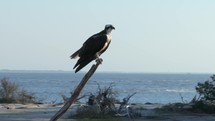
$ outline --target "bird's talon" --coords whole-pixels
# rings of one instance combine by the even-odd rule
[[[102,64],[103,60],[102,58],[98,58],[97,60],[96,58],[96,62],[99,62],[97,63]]]

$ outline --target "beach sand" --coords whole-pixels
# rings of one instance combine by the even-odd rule
[[[50,120],[50,119],[62,106],[63,105],[45,104],[25,104],[27,105],[19,104],[1,104],[0,107],[0,121],[46,121]],[[67,115],[73,111],[71,110],[76,110],[74,109],[78,106],[76,105],[72,105],[70,109],[62,116],[62,119],[66,119],[68,117]]]
[[[27,105],[21,104],[0,104],[0,121],[49,121],[52,116],[62,107],[62,105],[48,104],[25,104]],[[215,121],[215,115],[208,114],[190,113],[179,113],[167,112],[169,113],[159,112],[159,113],[155,111],[155,108],[159,108],[163,105],[157,104],[138,104],[133,107],[133,108],[137,108],[141,109],[141,113],[142,117],[137,118],[133,119],[122,117],[122,121]],[[72,113],[75,113],[76,109],[82,104],[75,104],[70,107],[70,108],[60,119],[59,121],[76,121],[76,119],[70,119],[66,118]],[[94,121],[99,121],[98,119]],[[90,120],[93,121],[95,120]]]

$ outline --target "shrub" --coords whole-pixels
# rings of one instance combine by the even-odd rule
[[[203,83],[198,83],[196,87],[196,90],[199,95],[199,99],[198,99],[194,101],[192,102],[194,102],[193,109],[195,111],[209,113],[215,113],[215,75],[212,75],[211,78],[211,80],[207,80]]]
[[[32,93],[30,93],[23,89],[20,89],[18,85],[14,82],[10,82],[8,78],[3,78],[2,80],[1,78],[0,85],[0,103],[33,103],[35,102],[35,98]]]
[[[208,80],[203,83],[198,83],[196,87],[197,94],[198,92],[200,96],[200,98],[201,100],[205,102],[214,103],[215,99],[215,75],[213,75],[212,77],[211,75],[211,80]]]
[[[96,93],[94,94],[89,95],[88,101],[86,106],[82,106],[78,108],[76,117],[81,118],[107,118],[112,117],[115,113],[116,115],[116,109],[114,104],[117,102],[116,96],[117,94],[117,92],[113,90],[113,84],[112,82],[109,86],[109,87],[100,88],[100,86],[98,83],[98,89]]]
[[[81,106],[83,107],[79,107],[77,110],[77,113],[76,117],[79,118],[84,118],[95,119],[99,119],[110,118],[114,116],[115,112],[113,110],[105,113],[100,111],[100,108],[97,106]]]
[[[140,114],[141,113],[135,112],[133,112],[132,108],[126,107],[129,105],[128,102],[131,97],[137,93],[133,93],[132,95],[129,95],[123,99],[123,102],[121,102],[116,98],[118,93],[113,88],[113,83],[112,83],[107,87],[101,88],[99,84],[97,82],[98,88],[98,89],[96,93],[95,94],[91,93],[88,96],[88,100],[87,105],[82,105],[78,107],[76,113],[69,116],[69,118],[84,119],[94,120],[98,119],[98,121],[104,120],[105,121],[113,121],[111,120],[117,121],[121,121],[121,116],[126,116],[130,118],[134,118],[138,116],[139,118]],[[115,104],[120,104],[119,109],[117,108],[119,107],[115,107]]]
[[[6,78],[2,78],[4,79],[1,79],[0,96],[0,101],[3,102],[11,103],[15,101],[14,98],[15,100],[16,95],[15,95],[18,88],[18,87],[15,83],[9,82],[10,81]]]

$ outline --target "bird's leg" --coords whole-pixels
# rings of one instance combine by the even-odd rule
[[[102,60],[103,62],[102,58],[99,58],[99,54],[97,52],[96,55],[96,62],[99,62],[97,63],[102,64]]]
[[[102,58],[97,58],[96,61],[97,62],[100,64],[102,64],[103,60]]]

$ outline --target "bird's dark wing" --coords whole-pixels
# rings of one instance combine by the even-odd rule
[[[96,53],[100,51],[104,46],[106,42],[107,38],[107,36],[105,35],[95,35],[93,36],[86,40],[86,41],[83,45],[79,52],[79,57],[80,57],[76,64],[75,64],[74,68],[76,68],[75,72],[77,72],[87,65],[89,63],[95,59],[96,59]]]
[[[79,56],[82,57],[82,56],[85,57],[94,55],[102,49],[106,42],[107,38],[107,36],[105,35],[97,35],[93,36],[88,39],[87,40],[83,45],[80,53]]]
[[[76,66],[74,68],[76,68],[75,73],[76,73],[88,64],[95,59],[94,57],[90,57],[84,60],[81,59],[81,60],[79,59],[78,62],[76,63]],[[80,60],[80,61],[79,61]],[[76,67],[77,67],[77,68]]]

